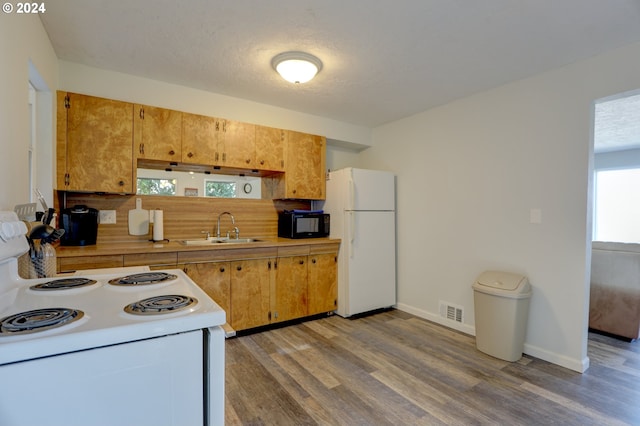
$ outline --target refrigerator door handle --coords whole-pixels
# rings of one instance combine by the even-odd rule
[[[349,177],[348,184],[348,197],[347,201],[348,205],[346,209],[351,210],[355,209],[355,185],[353,180],[352,177]]]
[[[350,229],[349,242],[350,240],[349,249],[349,257],[353,259],[353,247],[355,239],[355,214],[352,210],[349,213],[349,218],[350,223],[349,225]]]

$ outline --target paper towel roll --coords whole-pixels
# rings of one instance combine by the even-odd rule
[[[163,230],[163,210],[154,210],[153,241],[160,241],[164,239]]]

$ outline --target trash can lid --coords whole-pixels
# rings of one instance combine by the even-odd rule
[[[477,279],[473,286],[475,290],[493,294],[514,297],[520,296],[521,297],[530,295],[531,288],[527,278],[523,275],[501,271],[484,271]]]

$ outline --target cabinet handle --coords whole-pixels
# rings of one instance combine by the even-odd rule
[[[314,264],[316,264],[316,260],[314,257],[312,260],[313,265]]]
[[[271,261],[268,261],[268,269],[271,270],[271,265],[272,267],[271,262]]]
[[[144,110],[145,109],[141,108],[140,107],[139,114],[140,119],[144,119]]]
[[[194,154],[190,152],[186,155],[190,158],[192,158]]]
[[[296,189],[293,189],[292,193],[295,194],[296,194]]]
[[[246,159],[246,163],[249,164],[250,164],[251,160],[250,159]]]
[[[241,271],[242,269],[242,268],[239,264],[237,267],[237,271]]]
[[[215,160],[217,163],[219,156],[218,152],[217,151],[215,154]]]
[[[118,183],[119,186],[124,186],[124,181],[120,180]]]
[[[222,161],[225,162],[226,162],[226,152],[222,154]]]
[[[225,272],[225,268],[224,267],[220,267],[220,271],[221,273]]]
[[[300,260],[299,263],[301,265],[305,264],[304,263],[304,260]]]
[[[175,152],[176,151],[173,150],[169,151],[169,155],[173,156],[174,154],[175,156]]]
[[[260,163],[260,165],[264,165],[265,161],[263,160],[261,160]]]

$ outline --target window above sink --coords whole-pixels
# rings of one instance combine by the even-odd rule
[[[217,198],[230,198],[261,199],[261,177],[208,174],[191,171],[172,171],[137,168],[137,195],[163,195],[212,197]]]

